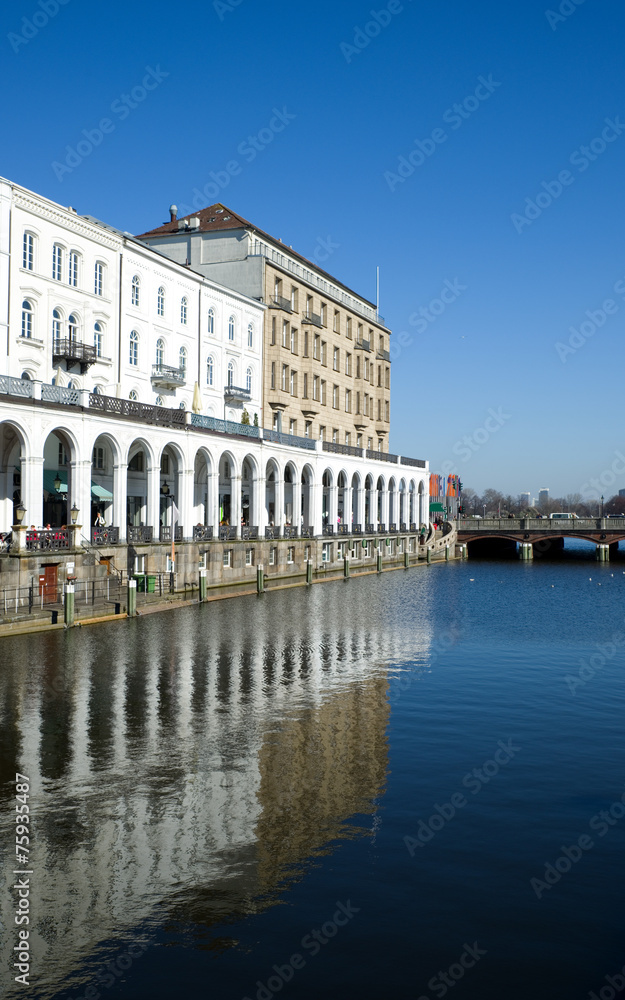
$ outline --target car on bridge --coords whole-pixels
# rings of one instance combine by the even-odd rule
[[[567,520],[578,519],[578,515],[574,513],[568,512],[558,512],[556,513],[551,513],[549,516],[550,519]]]

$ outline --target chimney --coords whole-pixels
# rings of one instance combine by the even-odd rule
[[[177,215],[178,209],[176,205],[172,204],[169,209],[170,215],[170,221],[173,222],[177,220]]]

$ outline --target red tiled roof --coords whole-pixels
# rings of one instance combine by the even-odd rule
[[[221,203],[216,203],[208,207],[172,221],[145,233],[137,235],[137,239],[145,240],[153,237],[173,235],[183,232],[214,232],[241,229],[248,229],[262,237],[279,250],[292,255],[309,268],[317,272],[325,278],[366,303],[375,309],[375,304],[355,292],[335,277],[322,269],[315,263],[306,258],[281,241],[263,231]],[[192,230],[179,229],[179,221],[189,220],[198,217],[200,221],[199,227]]]

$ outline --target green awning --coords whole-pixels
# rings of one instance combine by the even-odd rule
[[[58,493],[60,495],[68,492],[67,478],[67,474],[65,470],[50,470],[44,469],[43,476],[43,488],[49,493],[53,495],[57,494],[54,484],[54,482],[58,474],[61,484]]]
[[[91,490],[92,498],[102,500],[109,501],[109,502],[113,500],[113,494],[107,490],[107,489],[100,485],[92,482],[91,486]]]

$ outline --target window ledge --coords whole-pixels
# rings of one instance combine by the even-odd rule
[[[17,344],[27,344],[32,346],[40,350],[45,347],[45,342],[36,338],[32,338],[17,336],[15,339]]]

